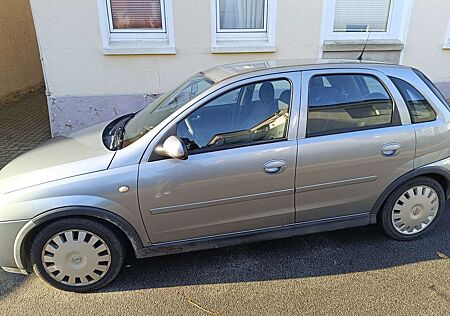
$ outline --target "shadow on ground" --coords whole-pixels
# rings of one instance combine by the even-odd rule
[[[262,281],[310,277],[341,274],[382,269],[424,261],[440,259],[439,254],[450,255],[450,214],[448,210],[433,231],[419,240],[408,242],[398,242],[385,237],[376,226],[372,226],[272,241],[234,247],[132,261],[129,266],[122,271],[117,280],[103,291],[108,292],[193,285]]]
[[[7,297],[6,296],[24,283],[27,277],[22,275],[7,273],[0,269],[0,301],[3,297]]]

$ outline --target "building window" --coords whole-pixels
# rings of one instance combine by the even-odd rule
[[[450,20],[447,28],[446,36],[444,41],[444,45],[443,48],[446,49],[450,49]]]
[[[217,31],[221,33],[234,32],[266,32],[267,28],[267,0],[251,0],[247,1],[233,0],[218,0],[217,25]]]
[[[103,43],[103,49],[105,54],[175,54],[173,30],[172,11],[172,0],[97,0],[100,17],[100,25],[102,33]]]
[[[145,1],[139,0],[107,0],[108,4],[110,28],[112,32],[165,32],[164,5],[162,0],[149,0]]]
[[[370,39],[379,40],[398,40],[403,42],[406,31],[406,25],[410,14],[412,1],[394,0],[325,0],[325,7],[323,19],[323,31],[325,40],[365,40],[370,32]]]
[[[212,52],[217,53],[250,52],[271,52],[275,51],[275,40],[276,0],[212,0],[212,37],[213,41],[212,46]]]
[[[373,0],[369,1],[359,0],[336,0],[335,15],[333,32],[387,32],[391,5],[391,0]]]

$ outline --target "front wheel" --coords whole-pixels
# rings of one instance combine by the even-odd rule
[[[445,194],[443,188],[436,180],[425,177],[411,179],[411,180],[398,187],[388,198],[380,214],[380,224],[385,233],[392,238],[399,240],[409,240],[417,238],[433,228],[440,217],[445,207]]]
[[[54,287],[65,291],[78,292],[89,292],[105,286],[115,279],[123,264],[124,258],[124,250],[119,238],[111,229],[100,223],[85,219],[70,218],[61,220],[48,225],[39,232],[32,245],[31,252],[31,260],[34,270],[41,278]]]

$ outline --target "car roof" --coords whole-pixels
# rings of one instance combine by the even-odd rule
[[[222,65],[214,67],[202,72],[202,74],[217,83],[235,76],[246,74],[259,73],[261,72],[269,74],[273,72],[286,71],[312,70],[319,69],[362,68],[380,70],[387,68],[408,68],[403,66],[372,61],[364,61],[340,59],[287,59],[285,60],[267,60],[253,61],[229,64]]]

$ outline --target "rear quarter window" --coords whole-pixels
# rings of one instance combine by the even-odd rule
[[[447,100],[442,93],[426,75],[419,70],[417,69],[413,69],[413,70],[418,76],[432,91],[444,105],[450,112],[450,107]]]
[[[418,123],[434,121],[436,118],[436,113],[432,107],[426,99],[417,89],[407,82],[401,79],[394,77],[389,77],[399,91],[407,106],[413,123]]]

